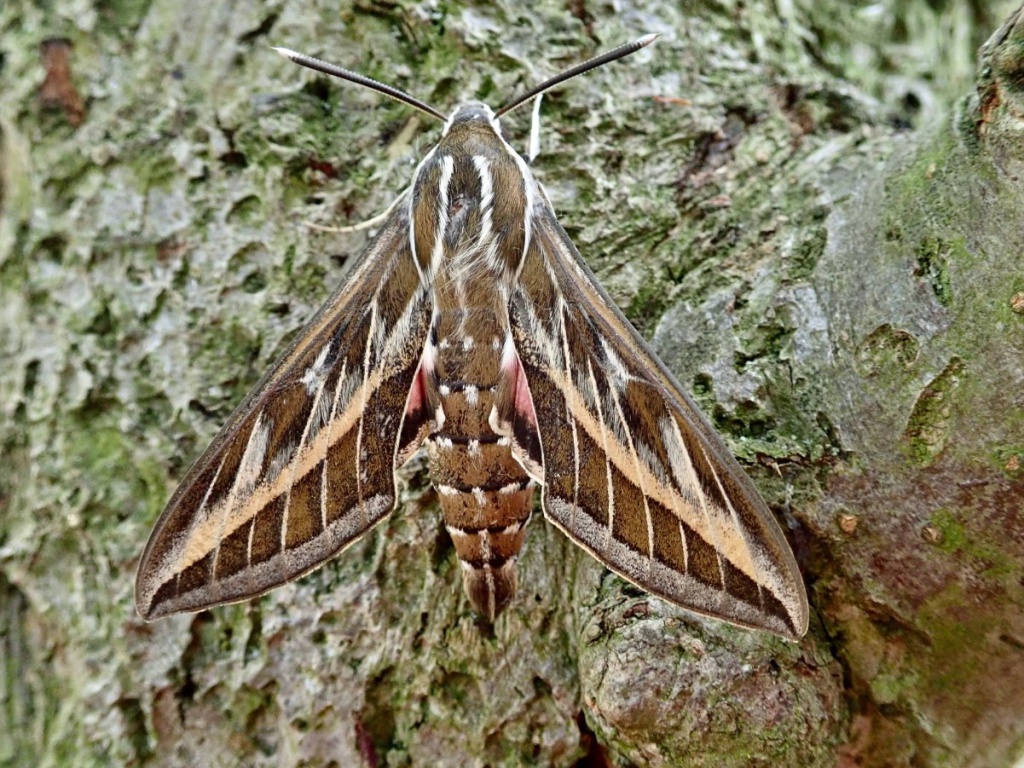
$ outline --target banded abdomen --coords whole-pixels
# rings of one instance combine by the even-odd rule
[[[522,546],[533,503],[533,483],[512,454],[509,438],[496,434],[488,423],[500,374],[502,336],[498,336],[493,313],[478,310],[440,312],[437,318],[436,396],[445,418],[435,433],[426,438],[432,481],[439,495],[444,521],[461,562],[465,590],[476,610],[492,621],[508,605],[516,591],[516,558]],[[469,327],[482,334],[481,339],[468,333]]]

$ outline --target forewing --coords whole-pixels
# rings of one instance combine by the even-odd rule
[[[222,431],[185,477],[155,526],[139,567],[136,584],[138,613],[148,619],[250,598],[312,570],[370,529],[392,511],[396,497],[394,469],[414,451],[431,426],[418,369],[431,314],[430,295],[423,285],[409,247],[407,206],[399,205],[347,280],[331,297],[231,417]]]
[[[516,386],[498,400],[496,420],[512,438],[517,459],[541,464],[545,515],[611,569],[649,591],[690,610],[792,638],[803,636],[808,622],[807,600],[801,576],[781,530],[745,473],[673,377],[602,290],[546,204],[542,204],[534,220],[532,243],[510,302],[510,320],[519,363],[509,369],[528,382],[529,398]]]

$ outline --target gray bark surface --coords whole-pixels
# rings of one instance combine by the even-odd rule
[[[1024,26],[1017,3],[828,0],[495,4],[361,0],[334,5],[286,0],[186,3],[169,0],[6,0],[0,17],[0,765],[318,766],[322,765],[1007,766],[1024,757],[1024,191]],[[799,645],[692,616],[624,584],[535,515],[520,564],[520,596],[490,631],[473,618],[421,459],[404,468],[401,506],[388,522],[314,574],[252,602],[146,624],[133,611],[133,574],[150,529],[175,485],[241,399],[339,280],[367,237],[314,229],[363,221],[388,206],[438,132],[406,107],[300,69],[269,50],[284,45],[401,87],[444,111],[470,97],[495,105],[564,67],[647,32],[662,33],[655,46],[546,95],[537,172],[565,227],[615,300],[702,404],[786,526],[810,589],[812,628]],[[514,146],[525,147],[529,115],[504,121]]]

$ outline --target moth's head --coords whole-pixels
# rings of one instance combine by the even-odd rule
[[[453,132],[458,133],[464,130],[475,132],[481,128],[485,128],[500,133],[500,125],[492,109],[482,102],[470,101],[457,106],[448,118],[442,131],[442,136],[446,136]]]
[[[481,102],[474,101],[470,101],[458,105],[452,112],[447,121],[447,125],[453,125],[476,121],[489,123],[494,117],[494,113],[489,106]]]

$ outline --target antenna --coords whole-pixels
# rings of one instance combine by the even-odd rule
[[[368,88],[412,107],[443,122],[447,121],[447,117],[428,105],[396,88],[351,71],[341,68],[318,59],[301,54],[289,49],[280,47],[272,47],[276,52],[296,63],[319,72],[351,82]]]
[[[569,69],[542,83],[497,111],[494,116],[499,118],[547,90],[559,84],[586,72],[634,53],[654,42],[660,33],[656,33],[643,36],[635,41],[622,46]]]

